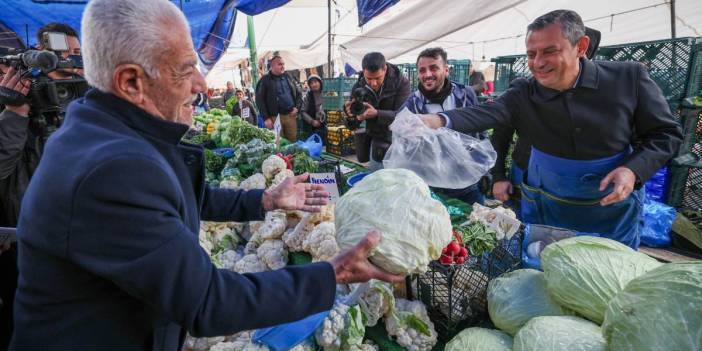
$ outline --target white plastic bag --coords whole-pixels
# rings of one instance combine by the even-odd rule
[[[404,109],[397,114],[394,122],[389,126],[392,133],[392,143],[385,156],[383,162],[384,168],[402,168],[411,170],[421,177],[429,186],[451,189],[462,189],[474,184],[493,167],[496,159],[496,153],[488,139],[482,140],[445,128],[435,130],[426,126],[418,115],[411,113],[408,109]]]

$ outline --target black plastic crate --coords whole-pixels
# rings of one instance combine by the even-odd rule
[[[494,250],[479,257],[471,257],[464,265],[443,265],[436,261],[431,262],[427,271],[423,274],[417,276],[410,280],[410,298],[416,298],[425,304],[430,317],[434,323],[440,341],[447,342],[463,329],[470,327],[489,325],[486,294],[489,281],[504,273],[521,268],[521,243],[524,235],[521,230],[509,240],[502,240]]]

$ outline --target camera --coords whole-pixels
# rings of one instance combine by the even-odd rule
[[[30,80],[30,89],[26,97],[18,92],[4,87],[0,87],[0,105],[18,106],[27,103],[31,107],[29,116],[33,123],[46,132],[47,136],[61,125],[65,114],[65,109],[70,102],[84,95],[89,87],[86,81],[81,77],[75,76],[65,79],[53,79],[47,75],[55,70],[83,68],[81,56],[73,55],[63,59],[51,50],[62,51],[68,50],[65,34],[52,32],[44,34],[44,46],[50,50],[25,50],[6,51],[0,54],[0,64],[13,67],[20,72],[22,78]]]
[[[351,114],[346,120],[346,124],[348,128],[353,130],[358,128],[361,122],[356,117],[364,113],[366,109],[365,103],[375,106],[377,103],[376,95],[366,87],[360,87],[353,90],[351,95],[352,99],[349,109]]]

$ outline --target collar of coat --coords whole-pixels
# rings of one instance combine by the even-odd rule
[[[139,132],[171,144],[177,145],[189,128],[187,125],[168,121],[152,115],[129,102],[109,93],[105,93],[95,89],[90,89],[85,96],[85,102],[89,105],[95,106],[98,110],[107,112],[111,116],[121,121],[131,128]]]
[[[555,98],[566,92],[576,89],[584,88],[591,89],[598,89],[598,69],[596,64],[591,60],[584,58],[580,58],[580,66],[581,70],[579,74],[579,80],[574,88],[563,91],[559,91],[542,86],[532,77],[530,79],[534,87],[535,95],[537,98],[543,101],[547,101]]]

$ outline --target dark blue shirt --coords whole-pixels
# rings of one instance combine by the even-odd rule
[[[281,114],[287,114],[292,111],[295,106],[292,92],[289,80],[288,81],[287,75],[284,74],[280,76],[272,76],[276,84],[276,91],[278,99],[278,109]]]

